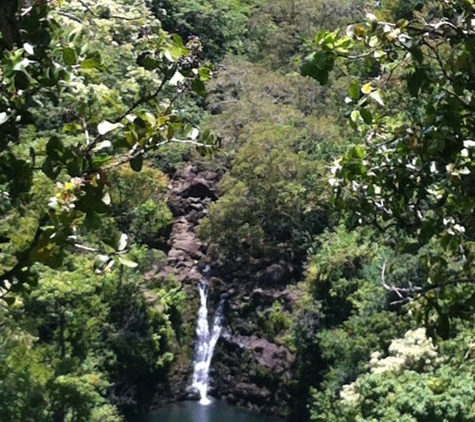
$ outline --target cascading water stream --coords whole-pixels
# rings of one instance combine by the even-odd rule
[[[198,390],[200,395],[200,404],[205,405],[211,404],[207,394],[209,379],[209,371],[214,349],[219,338],[222,328],[222,323],[224,312],[224,299],[221,300],[216,311],[211,331],[209,326],[208,315],[207,300],[209,289],[206,279],[199,283],[200,303],[196,332],[197,336],[197,345],[195,355],[194,364],[193,381],[192,386]],[[205,278],[209,273],[209,265],[204,271]]]

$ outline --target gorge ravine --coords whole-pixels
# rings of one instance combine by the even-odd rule
[[[255,272],[250,268],[223,268],[213,265],[209,281],[209,294],[208,303],[210,315],[216,311],[222,294],[227,294],[226,312],[221,337],[217,343],[210,370],[209,395],[232,404],[274,415],[285,416],[291,411],[293,382],[296,375],[296,358],[290,346],[266,332],[265,321],[273,311],[276,304],[289,311],[297,297],[291,288],[292,274],[283,263],[276,263]],[[172,367],[167,385],[160,389],[161,402],[165,390],[169,401],[185,399],[187,390],[192,381],[194,347],[188,345],[195,344],[195,327],[199,304],[199,286],[206,259],[206,246],[197,238],[196,229],[199,222],[207,213],[207,206],[219,197],[219,182],[224,172],[216,165],[214,169],[210,163],[190,165],[175,174],[171,180],[168,204],[174,216],[174,221],[168,240],[167,264],[162,266],[155,266],[153,271],[145,276],[150,279],[159,279],[174,274],[186,293],[189,307],[182,317],[184,326],[188,327],[183,334],[181,354]]]

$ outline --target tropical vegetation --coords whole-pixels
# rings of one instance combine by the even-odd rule
[[[187,358],[182,335],[189,341],[193,330],[184,324],[192,300],[174,276],[157,280],[145,276],[152,266],[166,265],[166,238],[175,218],[167,203],[168,182],[175,172],[190,163],[214,163],[224,171],[218,199],[210,204],[196,231],[207,247],[206,262],[231,271],[241,268],[254,275],[276,263],[285,263],[296,299],[290,312],[278,301],[260,322],[261,334],[289,346],[296,356],[295,407],[290,414],[295,421],[475,421],[474,346],[475,331],[474,240],[475,104],[475,2],[471,0],[383,0],[372,4],[357,0],[167,0],[49,1],[14,2],[1,0],[0,34],[0,301],[0,419],[13,422],[40,421],[68,422],[121,421],[151,405],[174,367]]]

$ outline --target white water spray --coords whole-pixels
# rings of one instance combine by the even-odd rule
[[[212,327],[210,333],[210,328],[208,318],[207,300],[209,287],[206,280],[199,283],[200,303],[196,332],[197,336],[197,345],[195,354],[193,380],[192,386],[198,390],[200,395],[200,404],[205,405],[211,404],[207,394],[209,379],[209,371],[214,349],[219,338],[222,328],[222,323],[224,311],[224,299],[221,300],[216,311]],[[204,270],[205,277],[210,273],[209,265]]]

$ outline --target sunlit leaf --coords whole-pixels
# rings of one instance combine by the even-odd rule
[[[98,142],[94,148],[93,147],[93,151],[97,152],[103,149],[110,148],[112,147],[112,143],[110,141],[106,140],[104,141]]]
[[[137,263],[131,260],[121,256],[118,257],[120,263],[130,268],[135,268],[139,265]]]
[[[127,246],[128,242],[128,237],[126,234],[122,233],[120,237],[119,242],[117,246],[117,250],[119,251],[123,251]]]
[[[104,197],[103,195],[102,200],[106,205],[110,205],[111,203],[111,198],[109,192],[105,192]]]
[[[7,119],[9,118],[7,113],[5,112],[0,112],[0,125],[4,124],[4,123],[9,120]]]
[[[369,96],[376,101],[376,102],[382,106],[384,106],[384,102],[382,99],[381,94],[379,90],[375,90],[370,93]]]
[[[100,122],[97,127],[98,132],[100,135],[104,135],[111,131],[123,126],[121,123],[112,123],[106,120],[103,120],[105,121]]]
[[[24,43],[23,46],[23,48],[27,54],[32,55],[34,55],[34,48],[31,44],[27,43]]]

